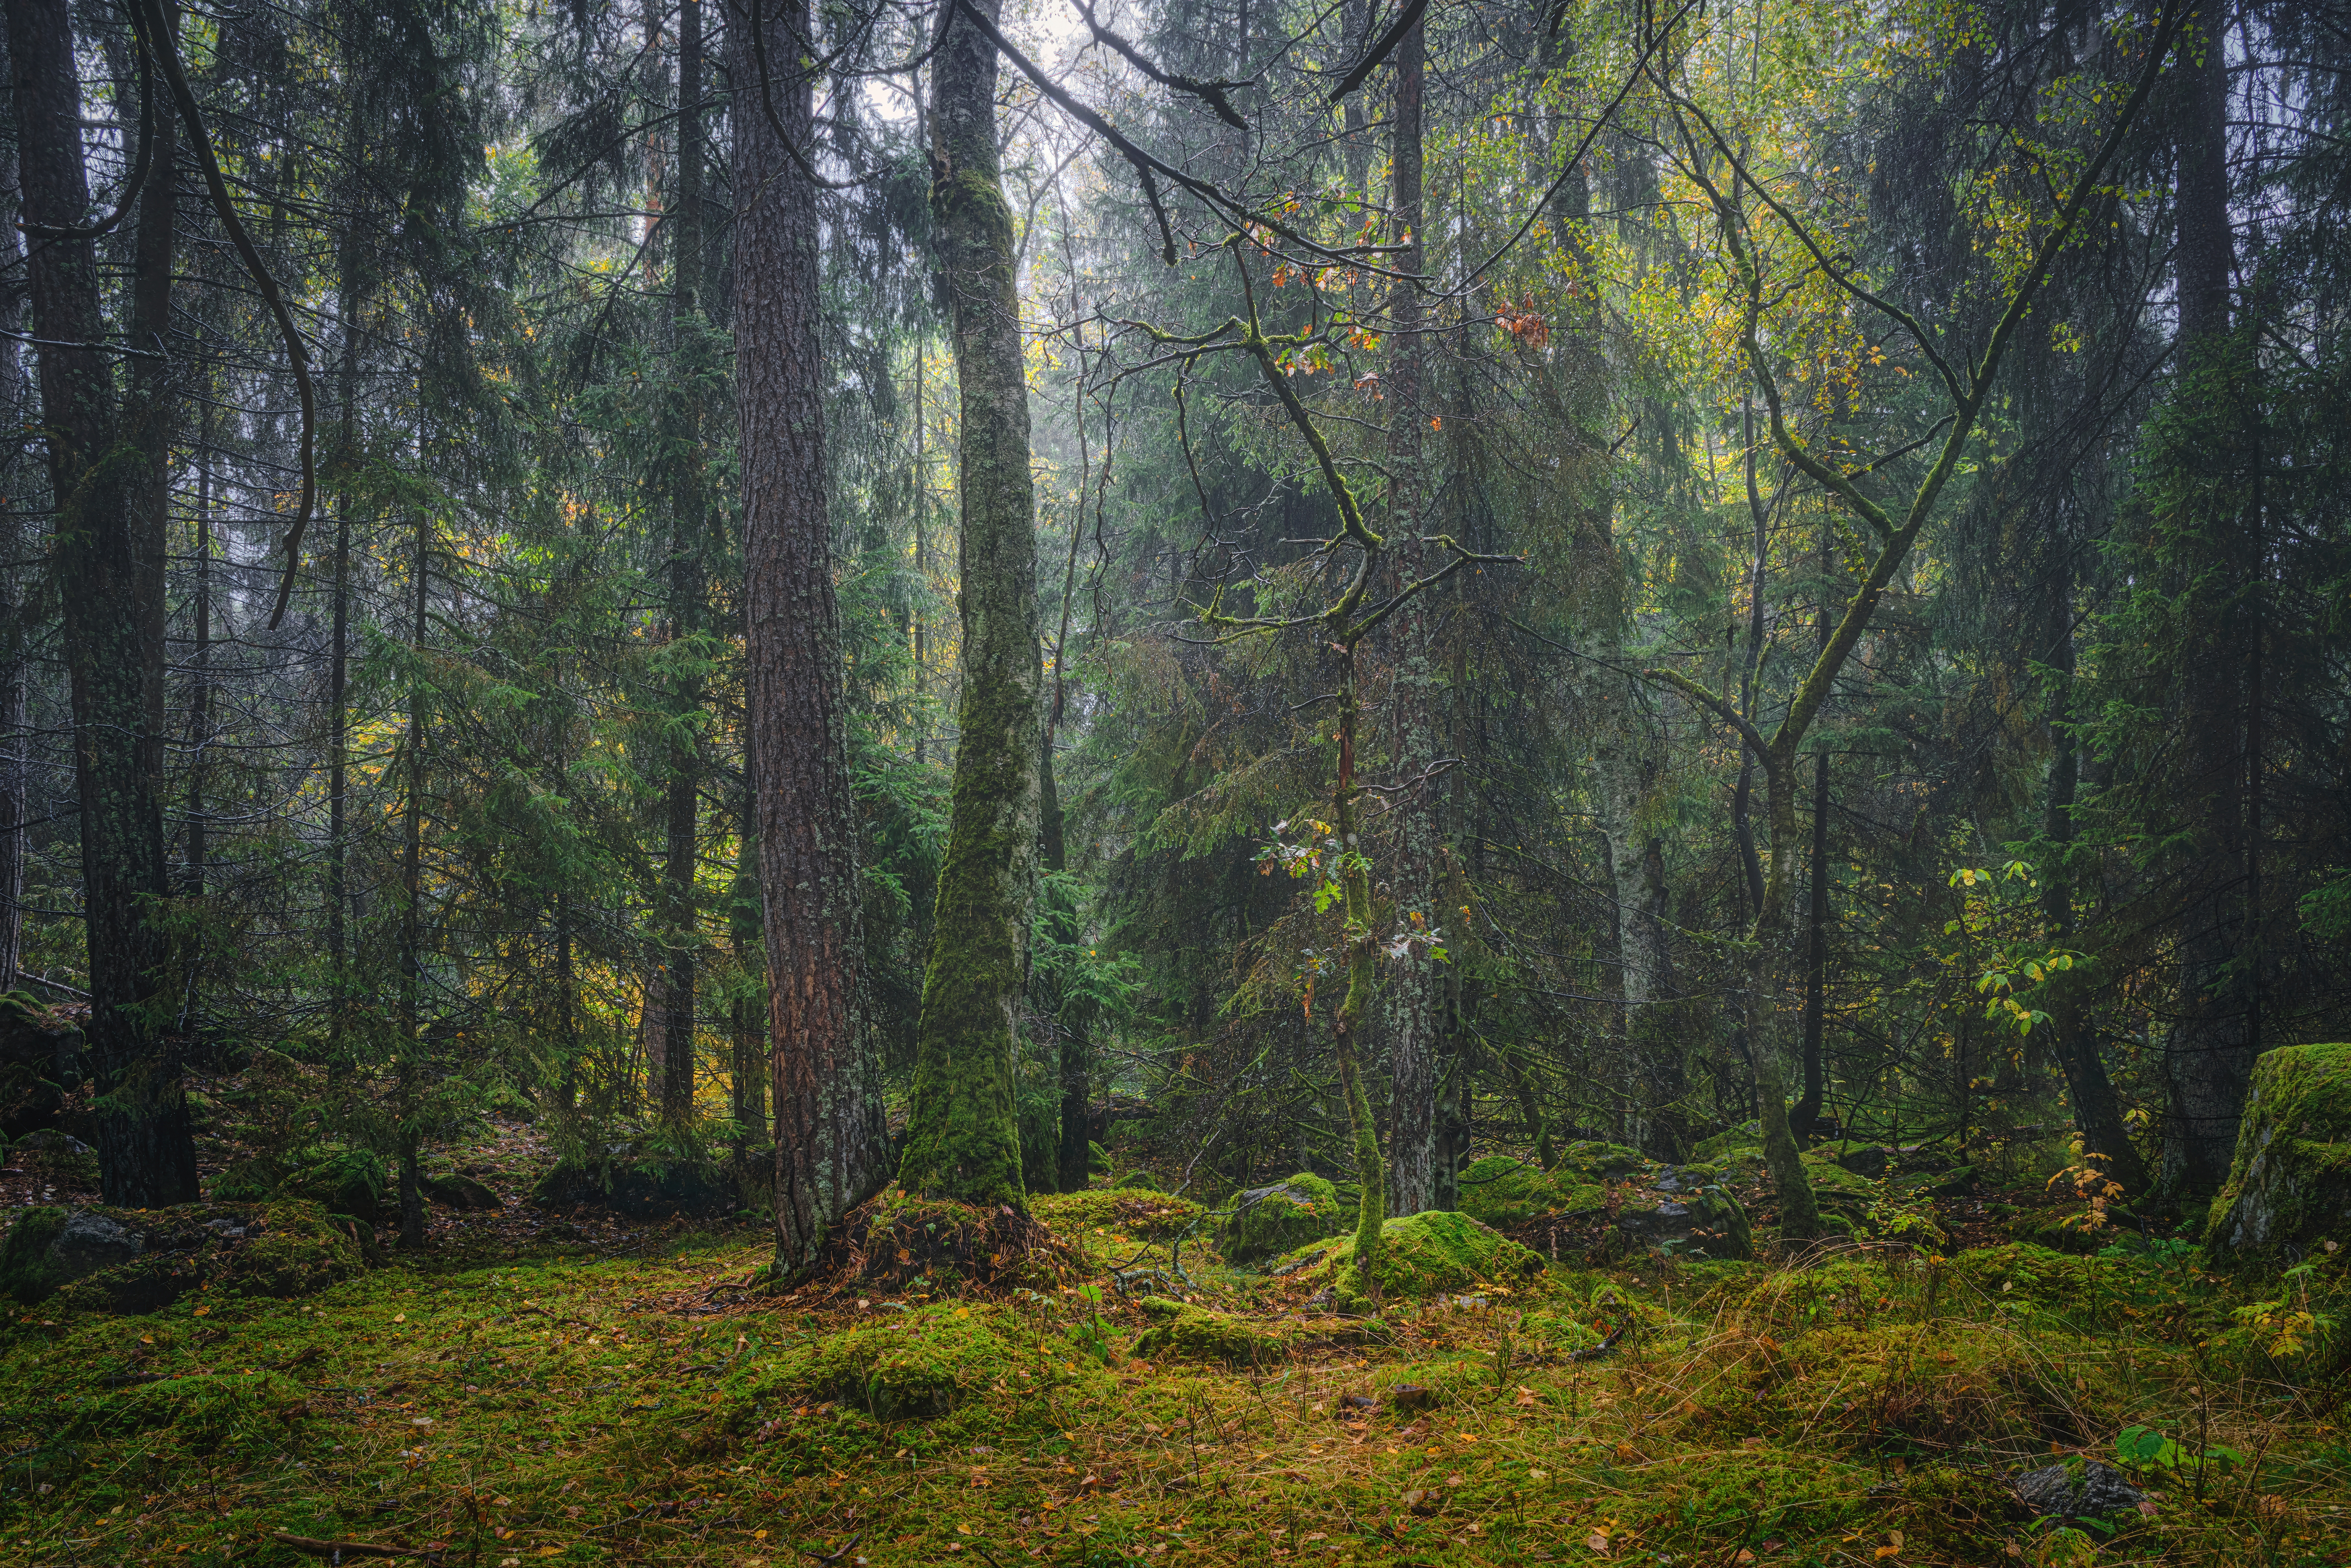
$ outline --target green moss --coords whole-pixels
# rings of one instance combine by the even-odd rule
[[[1080,1192],[1034,1195],[1030,1200],[1030,1214],[1061,1234],[1072,1239],[1096,1229],[1164,1241],[1186,1233],[1206,1216],[1206,1207],[1190,1199],[1147,1191],[1121,1189],[1096,1189]]]
[[[1652,1163],[1637,1148],[1592,1139],[1567,1144],[1557,1150],[1557,1169],[1573,1174],[1593,1183],[1632,1177],[1648,1169]]]
[[[1207,1364],[1243,1366],[1268,1366],[1285,1359],[1291,1336],[1278,1329],[1270,1329],[1246,1319],[1180,1303],[1175,1314],[1151,1325],[1138,1337],[1134,1348],[1136,1355]]]
[[[175,1441],[200,1453],[232,1447],[271,1451],[282,1449],[296,1425],[308,1417],[308,1393],[298,1383],[272,1371],[173,1377],[116,1394],[103,1402],[91,1418],[94,1426],[116,1429],[168,1428]]]
[[[1236,1263],[1252,1262],[1286,1253],[1349,1228],[1355,1218],[1350,1206],[1343,1204],[1332,1183],[1311,1173],[1301,1172],[1271,1186],[1243,1192],[1235,1199],[1235,1211],[1224,1227],[1221,1245],[1226,1257]]]
[[[1762,1142],[1760,1123],[1750,1121],[1692,1145],[1692,1153],[1698,1159],[1712,1162],[1727,1162],[1744,1159],[1749,1161],[1761,1160]]]
[[[1529,1313],[1519,1324],[1513,1336],[1539,1354],[1567,1355],[1599,1345],[1604,1337],[1587,1322],[1584,1314],[1573,1309],[1562,1307]]]
[[[2006,1560],[2006,1542],[2031,1516],[2004,1476],[1992,1467],[1932,1464],[1911,1469],[1896,1483],[1888,1503],[1888,1527],[1902,1531],[1906,1549],[1966,1563],[1993,1563]]]
[[[2351,1043],[2280,1047],[2257,1058],[2229,1179],[2212,1206],[2203,1238],[2207,1257],[2215,1267],[2243,1272],[2276,1263],[2288,1247],[2305,1249],[2325,1241],[2351,1242]]]
[[[1477,1161],[1462,1173],[1460,1183],[1460,1210],[1487,1224],[1506,1228],[1539,1216],[1555,1213],[1596,1213],[1606,1206],[1606,1189],[1600,1182],[1587,1179],[1580,1168],[1564,1164],[1548,1172],[1509,1156],[1492,1156]]]
[[[1118,1178],[1113,1185],[1115,1189],[1135,1189],[1155,1192],[1164,1191],[1158,1180],[1146,1170],[1138,1168],[1125,1173]]]
[[[1372,1386],[1382,1401],[1405,1409],[1461,1407],[1499,1392],[1493,1361],[1488,1355],[1464,1355],[1381,1366],[1373,1373]]]
[[[262,1208],[260,1231],[231,1252],[223,1278],[225,1287],[238,1296],[292,1299],[314,1294],[361,1272],[362,1262],[357,1243],[317,1205],[279,1201]]]
[[[1382,1296],[1416,1297],[1522,1282],[1544,1268],[1541,1256],[1465,1214],[1432,1210],[1419,1215],[1389,1219],[1382,1225],[1377,1270]],[[1351,1234],[1292,1254],[1304,1279],[1329,1282],[1342,1301],[1351,1301],[1361,1293],[1354,1278],[1355,1238]]]
[[[795,1351],[751,1392],[752,1406],[774,1405],[778,1395],[833,1401],[857,1408],[881,1420],[931,1419],[946,1414],[1015,1372],[1017,1358],[1012,1344],[999,1331],[999,1313],[984,1305],[940,1303],[878,1315],[874,1325],[830,1334]]]
[[[41,1207],[20,1210],[0,1248],[0,1291],[26,1305],[36,1304],[55,1292],[62,1281],[48,1259],[49,1248],[64,1226],[68,1211],[59,1207]]]
[[[385,1198],[391,1189],[389,1178],[381,1160],[373,1152],[360,1148],[332,1151],[296,1171],[277,1185],[275,1196],[316,1203],[330,1213],[348,1216],[374,1227],[383,1217]]]

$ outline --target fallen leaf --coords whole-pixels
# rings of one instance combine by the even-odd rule
[[[1604,1532],[1595,1531],[1585,1537],[1583,1544],[1594,1552],[1604,1555],[1610,1551],[1610,1539]]]

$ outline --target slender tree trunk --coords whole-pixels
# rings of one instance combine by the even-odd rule
[[[760,900],[757,789],[753,753],[747,752],[744,791],[739,811],[737,856],[729,911],[729,934],[740,971],[729,1006],[732,1040],[731,1114],[746,1144],[768,1144],[768,993]]]
[[[22,896],[26,848],[26,620],[30,609],[16,561],[25,551],[20,524],[13,515],[0,524],[0,558],[11,564],[0,566],[0,992],[16,989],[21,965]],[[0,418],[12,431],[31,430],[30,407],[24,394],[19,300],[13,292],[0,301]],[[12,275],[25,259],[20,230],[18,163],[13,140],[0,151],[0,270]],[[11,487],[17,483],[24,441],[20,435],[9,441],[0,479]],[[14,84],[15,73],[6,50],[5,27],[0,26],[0,80]]]
[[[2098,1048],[2095,1014],[2089,1000],[2091,975],[2085,963],[2054,977],[2048,1012],[2076,1124],[2087,1152],[2104,1156],[2105,1172],[2130,1193],[2144,1191],[2149,1179],[2146,1167],[2123,1122],[2121,1106]],[[2043,908],[2053,939],[2061,946],[2070,945],[2076,929],[2071,858],[2079,778],[2079,755],[2072,710],[2074,658],[2070,592],[2060,596],[2051,662],[2058,672],[2049,726],[2053,754],[2047,787],[2044,834],[2054,851],[2042,869]]]
[[[1629,680],[1610,671],[1593,675],[1585,690],[1595,698],[1593,722],[1599,732],[1594,763],[1593,815],[1602,836],[1612,891],[1623,1010],[1623,1039],[1629,1083],[1639,1097],[1625,1140],[1665,1159],[1679,1159],[1687,1150],[1687,1128],[1678,1103],[1687,1089],[1682,1044],[1671,1025],[1673,985],[1661,875],[1653,884],[1650,859],[1662,854],[1641,824],[1656,763],[1653,739]],[[1613,638],[1605,656],[1615,656]]]
[[[125,1207],[155,1207],[195,1199],[198,1186],[192,1133],[176,1051],[161,1035],[153,1002],[166,978],[167,941],[159,919],[167,887],[155,759],[162,737],[152,728],[150,694],[161,682],[146,596],[161,566],[138,554],[152,545],[152,452],[116,452],[118,440],[159,441],[169,433],[150,418],[134,431],[121,420],[106,348],[94,244],[85,236],[37,237],[26,266],[57,525],[52,567],[63,614],[63,643],[72,701],[91,1011],[87,1037],[99,1090],[99,1147],[106,1200]],[[79,128],[81,104],[69,8],[60,0],[7,0],[23,206],[27,226],[55,230],[85,224],[91,214]]]
[[[862,1014],[862,938],[857,819],[851,790],[847,704],[833,579],[826,469],[816,191],[789,155],[754,95],[760,79],[748,25],[738,25],[731,77],[737,85],[736,324],[747,612],[747,681],[769,991],[778,1272],[793,1273],[811,1263],[831,1223],[885,1179],[886,1139],[875,1056]],[[801,150],[813,150],[810,82],[797,69],[810,14],[804,6],[762,20],[772,99],[784,132]]]
[[[429,513],[419,506],[414,525],[412,657],[419,665],[410,688],[402,850],[402,909],[397,961],[400,1037],[395,1095],[395,1128],[401,1244],[407,1249],[423,1246],[424,1231],[420,1160],[421,1096],[425,1065],[422,1007],[422,826],[429,718],[422,669],[427,629],[430,540]]]
[[[198,484],[194,524],[196,553],[193,617],[194,645],[189,704],[191,758],[188,790],[187,884],[190,898],[202,899],[206,894],[207,829],[206,764],[211,735],[212,550],[211,536],[213,421],[208,415],[203,421],[203,450],[198,456]]]
[[[899,1178],[908,1190],[978,1204],[1022,1206],[1024,1196],[1014,1084],[1040,810],[1040,661],[1029,416],[1009,213],[1002,192],[994,106],[998,59],[993,44],[957,12],[933,62],[933,208],[939,252],[950,297],[960,397],[962,683],[947,849],[938,885],[936,922],[925,972],[908,1141]],[[977,0],[992,21],[999,0]]]
[[[2225,504],[2209,511],[2189,503],[2172,526],[2177,577],[2191,598],[2190,639],[2183,650],[2181,814],[2194,839],[2184,874],[2190,887],[2177,923],[2179,1016],[2166,1039],[2165,1065],[2169,1090],[2164,1171],[2167,1186],[2195,1194],[2216,1191],[2228,1174],[2258,1042],[2243,952],[2251,934],[2243,916],[2245,730],[2244,607],[2237,598],[2244,576],[2240,515]],[[2207,402],[2225,430],[2241,381],[2230,334],[2230,277],[2235,258],[2227,166],[2227,91],[2223,41],[2216,29],[2180,71],[2178,127],[2178,280],[2181,395]],[[2231,467],[2231,455],[2197,453],[2188,460]]]
[[[340,1060],[349,1008],[346,869],[348,851],[349,701],[348,691],[350,517],[359,457],[357,433],[358,306],[350,247],[347,247],[338,311],[344,339],[338,379],[340,424],[336,454],[336,522],[333,548],[329,670],[329,836],[326,882],[326,933],[329,993],[329,1037],[330,1059]]]
[[[1441,752],[1436,650],[1437,596],[1416,595],[1393,619],[1395,751],[1399,783],[1412,787],[1399,798],[1399,833],[1392,870],[1399,920],[1436,919],[1440,870],[1442,795],[1425,780]],[[1385,992],[1385,1036],[1389,1053],[1391,1137],[1385,1169],[1388,1205],[1399,1216],[1423,1212],[1435,1206],[1437,1190],[1437,1044],[1442,1020],[1444,978],[1437,960],[1416,951],[1399,961]],[[1398,285],[1389,306],[1396,350],[1387,390],[1391,478],[1386,527],[1404,579],[1423,576],[1427,565],[1417,541],[1429,489],[1422,466],[1426,377],[1421,304],[1414,285]],[[1395,48],[1392,130],[1393,198],[1398,269],[1416,275],[1423,269],[1425,25],[1416,22]]]
[[[1825,1093],[1823,1051],[1828,939],[1831,918],[1828,821],[1830,809],[1830,761],[1825,750],[1815,756],[1809,871],[1802,1059],[1803,1082],[1801,1096],[1791,1116],[1796,1135],[1808,1138],[1820,1135]],[[1833,628],[1833,610],[1824,587],[1834,566],[1832,533],[1823,531],[1820,566],[1823,582],[1823,597],[1817,618],[1816,654],[1826,648]]]
[[[671,639],[691,650],[701,631],[705,576],[702,557],[703,506],[698,389],[701,336],[697,302],[702,272],[702,30],[699,0],[681,0],[679,10],[679,72],[678,204],[672,220],[672,285],[669,302],[672,373],[677,386],[671,400],[667,449],[673,525],[668,586]],[[665,805],[666,841],[663,879],[667,941],[664,963],[661,1101],[664,1116],[679,1125],[691,1119],[694,1101],[696,973],[699,948],[695,888],[700,763],[695,724],[705,697],[695,653],[688,651],[672,676],[672,752]]]
[[[1348,1113],[1357,1179],[1361,1189],[1353,1262],[1356,1293],[1374,1304],[1380,1300],[1378,1264],[1383,1226],[1388,1209],[1377,1128],[1364,1088],[1359,1055],[1361,1024],[1376,987],[1375,942],[1371,928],[1373,895],[1360,853],[1355,853],[1343,875],[1344,909],[1349,930],[1347,987],[1332,1024],[1333,1049]],[[1336,826],[1342,845],[1350,852],[1359,852],[1359,794],[1354,767],[1358,719],[1355,649],[1352,642],[1341,650],[1342,667],[1338,696],[1339,773],[1334,800]]]

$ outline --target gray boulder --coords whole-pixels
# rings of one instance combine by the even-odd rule
[[[47,1250],[47,1260],[61,1284],[133,1260],[144,1251],[144,1239],[104,1215],[79,1210],[68,1215]]]

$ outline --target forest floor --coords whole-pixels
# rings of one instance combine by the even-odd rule
[[[1749,1564],[2351,1563],[2351,1452],[2341,1431],[2344,1361],[2324,1358],[2324,1299],[2241,1290],[2198,1272],[2185,1252],[2074,1257],[2011,1244],[1951,1255],[1856,1248],[1788,1262],[1553,1266],[1529,1283],[1390,1305],[1374,1325],[1314,1313],[1295,1283],[1231,1270],[1187,1247],[1186,1293],[1255,1337],[1254,1365],[1200,1365],[1136,1353],[1147,1309],[1094,1283],[1153,1253],[1100,1193],[1039,1200],[1039,1212],[1085,1251],[1076,1275],[979,1294],[935,1282],[897,1294],[754,1290],[768,1250],[761,1231],[537,1219],[516,1200],[544,1156],[523,1128],[459,1156],[511,1199],[504,1214],[439,1217],[431,1247],[301,1301],[192,1298],[146,1317],[9,1315],[0,1349],[0,1563],[30,1564],[263,1563],[397,1558],[475,1568],[570,1563],[889,1565],[1630,1563]],[[2010,1487],[2028,1469],[2129,1459],[2141,1495],[2102,1519],[2035,1518]],[[1549,1322],[1620,1334],[1606,1354],[1579,1360],[1536,1326]]]

